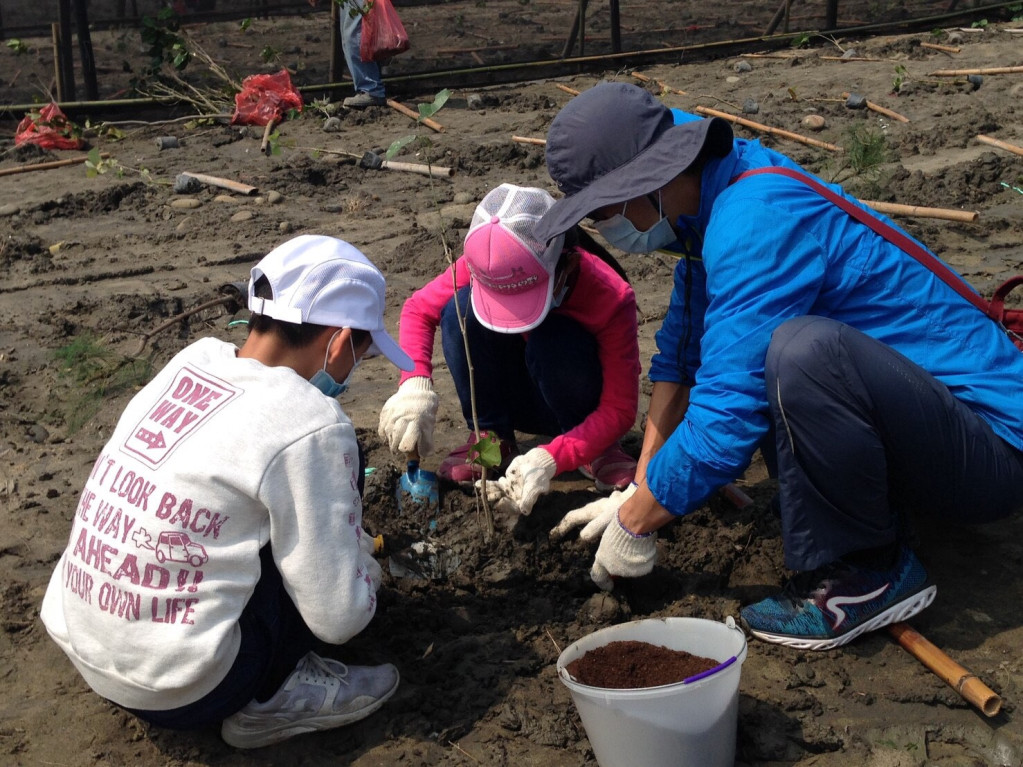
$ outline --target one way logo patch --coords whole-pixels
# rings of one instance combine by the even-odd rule
[[[155,467],[168,457],[189,435],[193,433],[220,408],[238,394],[239,390],[221,380],[187,367],[181,369],[157,403],[136,427],[122,449],[148,464]]]

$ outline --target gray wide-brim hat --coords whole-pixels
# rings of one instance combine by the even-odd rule
[[[546,240],[565,232],[592,212],[610,204],[624,202],[659,189],[688,168],[706,146],[714,156],[723,157],[732,149],[733,132],[728,122],[720,118],[701,119],[675,125],[671,110],[643,88],[631,83],[601,83],[573,98],[555,117],[548,132],[545,153],[549,174],[566,197],[557,201],[540,222],[536,236]]]

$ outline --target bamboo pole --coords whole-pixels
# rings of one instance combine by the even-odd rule
[[[423,117],[417,112],[392,99],[386,99],[387,105],[399,112],[425,125],[436,132],[444,132],[444,127],[431,119]]]
[[[228,179],[200,173],[186,171],[181,174],[195,179],[200,182],[208,185],[226,189],[245,195],[253,195],[257,193],[258,188]]]
[[[0,176],[12,175],[16,174],[50,169],[83,163],[88,160],[88,156],[64,159],[55,161],[17,166],[9,168],[0,169]],[[99,158],[106,159],[110,157],[110,153],[101,153]]]
[[[927,49],[935,50],[948,53],[961,53],[961,47],[943,45],[925,42],[921,42],[920,47]]]
[[[546,142],[546,139],[529,137],[525,137],[513,135],[512,138],[513,142],[545,146]]]
[[[1016,146],[982,134],[981,134],[976,137],[980,142],[1023,156],[1023,147]]]
[[[952,209],[936,208],[866,200],[859,200],[865,205],[879,212],[892,215],[901,215],[924,218],[933,218],[971,223],[976,221],[980,215],[978,211],[965,211]]]
[[[272,117],[265,126],[261,141],[260,149],[261,153],[268,155],[272,153],[272,148],[270,145],[270,139],[276,120]]]
[[[859,57],[845,57],[821,56],[819,59],[829,61],[852,62],[881,62],[887,60],[881,58]]]
[[[867,108],[873,111],[901,122],[907,123],[911,121],[904,116],[898,113],[881,106],[868,100],[866,103]],[[847,92],[842,94],[842,99],[848,99],[851,95]]]
[[[929,76],[948,76],[983,75],[1023,73],[1023,66],[1011,66],[1009,67],[979,68],[971,69],[947,70],[938,70],[930,73]]]
[[[755,130],[767,133],[802,143],[836,152],[843,152],[842,147],[769,126],[706,107],[697,106],[695,111],[700,114],[719,117]]]
[[[555,87],[561,90],[574,96],[578,96],[580,93],[580,91],[559,83],[554,83]]]
[[[653,82],[655,83],[664,90],[679,95],[688,95],[685,91],[669,86],[665,82],[651,78],[639,72],[631,72],[633,77],[643,82]]]
[[[989,718],[998,714],[1002,705],[1002,699],[976,676],[954,661],[942,651],[904,622],[898,622],[888,626],[888,631],[900,645],[961,695],[967,701],[979,709]]]

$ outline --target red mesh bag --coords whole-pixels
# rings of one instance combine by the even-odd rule
[[[368,9],[363,18],[360,46],[360,58],[364,61],[384,61],[409,49],[410,45],[408,36],[395,9],[390,0],[370,0]]]
[[[56,103],[51,103],[41,108],[38,113],[30,113],[25,116],[17,127],[14,139],[16,145],[27,143],[35,144],[47,149],[81,149],[85,142],[79,137],[74,135],[74,125],[69,121]]]
[[[303,104],[301,94],[293,87],[287,69],[282,69],[279,73],[251,75],[243,80],[241,91],[235,96],[236,108],[231,120],[231,124],[256,125],[266,126],[271,120],[279,121],[285,112],[291,109],[301,111]]]

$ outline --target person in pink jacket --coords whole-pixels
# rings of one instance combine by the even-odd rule
[[[504,476],[491,485],[492,493],[527,515],[558,473],[579,469],[603,491],[627,487],[635,475],[636,461],[622,450],[618,440],[633,426],[637,414],[640,371],[635,294],[610,254],[595,255],[601,248],[577,228],[547,244],[535,237],[536,225],[555,200],[544,190],[504,184],[489,192],[476,208],[460,259],[405,301],[400,320],[399,345],[413,359],[414,369],[401,375],[399,388],[381,410],[379,433],[393,452],[428,454],[432,449],[438,399],[432,385],[434,336],[439,326],[445,359],[452,375],[469,432],[467,442],[447,456],[436,473],[453,482],[472,482],[480,476],[480,467],[469,460],[474,443],[469,368],[458,313],[464,317],[474,376],[475,400],[480,429],[499,438],[507,469]],[[546,443],[517,456],[515,431],[553,437]],[[589,248],[579,247],[580,234]]]

